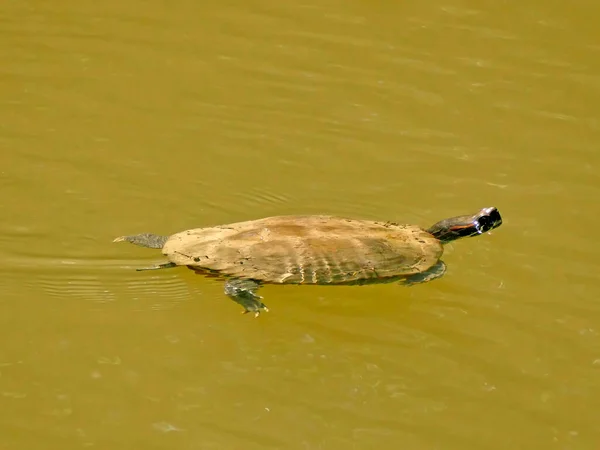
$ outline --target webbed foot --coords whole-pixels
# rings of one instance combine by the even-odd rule
[[[224,290],[225,294],[244,308],[243,315],[252,312],[257,318],[263,309],[266,313],[269,311],[266,305],[260,301],[262,297],[255,293],[260,288],[260,284],[253,280],[235,279],[228,279],[225,284]]]
[[[438,278],[442,277],[446,271],[446,264],[442,261],[438,261],[436,264],[426,271],[419,273],[411,275],[400,281],[400,284],[407,286],[411,286],[428,282]]]

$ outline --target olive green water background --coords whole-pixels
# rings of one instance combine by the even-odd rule
[[[600,5],[596,2],[402,2],[270,1],[4,1],[0,9],[0,449],[412,449],[600,449],[600,328],[598,244],[600,136]],[[323,213],[430,225],[438,220],[495,205],[501,210],[505,224],[492,234],[451,244],[443,257],[450,269],[443,279],[410,289],[391,284],[365,287],[265,287],[261,292],[272,311],[255,320],[224,296],[222,283],[182,269],[135,273],[134,268],[162,261],[159,252],[111,242],[118,235],[149,231],[161,233],[281,214]]]

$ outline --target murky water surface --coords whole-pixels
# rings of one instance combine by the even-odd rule
[[[4,2],[0,7],[0,337],[0,448],[223,449],[597,449],[600,441],[600,340],[598,202],[600,195],[600,40],[597,2],[553,3],[538,1],[495,4],[410,2],[397,6],[374,2],[254,2]],[[240,307],[224,297],[222,283],[182,269],[138,273],[132,269],[161,261],[159,252],[110,243],[115,236],[146,231],[167,234],[190,228],[281,214],[323,213],[430,225],[438,220],[493,205],[501,210],[505,224],[491,235],[450,244],[444,258],[450,269],[443,279],[409,289],[390,284],[362,287],[265,287],[262,292],[272,311],[257,320],[239,314]]]

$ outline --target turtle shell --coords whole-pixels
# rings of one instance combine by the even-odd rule
[[[251,279],[268,283],[299,284],[343,284],[364,283],[381,279],[411,275],[427,270],[438,261],[443,251],[442,243],[426,231],[417,226],[349,219],[331,216],[278,216],[224,225],[187,230],[170,236],[162,250],[169,260],[179,265],[185,265],[201,273],[214,273],[231,277]]]

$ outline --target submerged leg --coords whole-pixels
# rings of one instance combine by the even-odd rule
[[[117,237],[112,242],[129,242],[136,245],[144,247],[151,248],[162,249],[169,237],[170,236],[163,236],[150,233],[143,233],[141,234]]]
[[[155,266],[143,268],[137,268],[136,271],[156,270],[170,268],[175,267],[178,265],[177,264],[173,262],[169,262],[167,263],[159,264]]]
[[[442,261],[438,261],[435,265],[426,271],[408,276],[408,277],[401,281],[400,283],[406,286],[410,286],[423,283],[439,278],[443,276],[446,270],[446,264]]]
[[[268,311],[268,309],[265,304],[259,300],[263,298],[255,293],[260,286],[260,284],[252,280],[234,279],[228,279],[225,284],[224,293],[245,308],[244,309],[243,313],[253,312],[256,318],[260,315],[261,310]]]

